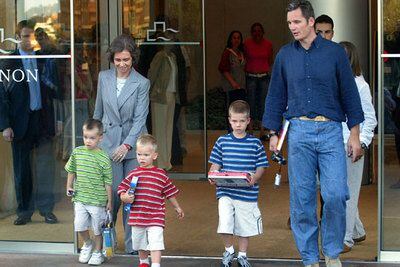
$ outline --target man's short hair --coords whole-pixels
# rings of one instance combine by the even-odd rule
[[[136,144],[137,146],[140,145],[144,146],[145,145],[151,145],[156,153],[157,150],[157,146],[158,147],[156,138],[153,136],[149,134],[142,134],[137,140]]]
[[[102,135],[103,133],[103,125],[101,121],[96,119],[90,118],[86,120],[83,125],[83,129],[89,130],[98,129],[99,134]]]
[[[230,117],[231,113],[235,113],[246,114],[249,118],[250,114],[250,107],[248,103],[246,101],[242,100],[237,100],[233,102],[232,102],[229,107],[229,115]]]
[[[24,20],[20,21],[17,25],[16,30],[16,34],[19,36],[23,28],[28,28],[34,30],[34,28],[36,24],[37,23],[33,20]]]
[[[332,26],[332,30],[334,28],[334,24],[333,19],[329,16],[325,14],[323,14],[316,18],[314,26],[318,23],[324,23],[329,24]]]
[[[312,6],[310,2],[305,0],[291,0],[288,4],[287,8],[286,9],[287,12],[293,11],[299,8],[301,9],[302,14],[306,19],[308,22],[308,19],[312,17],[315,18],[314,11]]]

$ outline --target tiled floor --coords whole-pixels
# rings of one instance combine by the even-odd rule
[[[77,256],[73,255],[59,255],[37,254],[34,255],[30,254],[0,254],[0,266],[27,267],[72,267],[87,266],[87,264],[82,264],[78,263]],[[167,258],[163,258],[162,263],[163,267],[210,267],[215,267],[220,266],[220,259],[216,258],[203,258],[199,257],[195,258],[177,258],[169,257]],[[297,261],[267,260],[255,259],[250,261],[253,267],[292,266],[303,266],[301,262]],[[137,257],[131,256],[118,256],[113,258],[109,261],[105,263],[101,266],[108,267],[124,266],[135,267],[138,265],[138,261]],[[389,267],[400,266],[400,263],[398,264],[367,262],[343,262],[343,267]],[[321,267],[326,265],[321,261]],[[232,266],[236,266],[235,262]]]

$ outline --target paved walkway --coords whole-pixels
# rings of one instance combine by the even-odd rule
[[[80,264],[76,255],[65,255],[43,254],[22,254],[0,253],[0,266],[9,267],[7,266],[18,267],[78,267],[89,266],[86,264]],[[220,267],[220,259],[216,258],[202,258],[172,257],[163,258],[162,265],[164,267]],[[300,261],[269,260],[251,259],[251,263],[253,267],[265,267],[280,266],[299,267],[303,266]],[[101,266],[108,267],[125,266],[130,267],[134,267],[138,266],[138,258],[134,256],[117,256],[106,262]],[[400,266],[400,264],[395,264],[368,262],[344,262],[343,267],[389,267]],[[326,266],[322,261],[321,267]],[[237,266],[236,263],[232,265]]]

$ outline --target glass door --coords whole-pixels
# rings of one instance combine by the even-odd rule
[[[163,152],[159,151],[158,166],[169,171],[171,177],[186,179],[204,177],[205,169],[204,118],[204,90],[203,67],[203,49],[201,45],[203,37],[202,16],[202,0],[183,1],[175,0],[169,1],[157,0],[153,1],[147,0],[122,0],[122,32],[130,34],[136,39],[140,49],[140,55],[137,65],[137,69],[140,73],[154,82],[156,78],[148,76],[157,53],[171,53],[177,70],[175,79],[176,89],[173,93],[174,97],[170,110],[164,111],[169,114],[161,114],[159,108],[151,101],[147,125],[148,131],[154,135],[160,143],[160,148],[163,147]],[[164,127],[161,120],[167,120],[168,127]]]
[[[400,208],[398,204],[400,197],[400,89],[400,2],[392,0],[379,1],[381,18],[381,43],[382,45],[379,51],[380,55],[380,76],[381,80],[380,85],[380,109],[381,156],[379,161],[381,166],[381,195],[380,212],[381,222],[380,259],[383,261],[400,261]]]
[[[73,252],[74,244],[72,204],[65,194],[64,147],[70,138],[66,133],[71,132],[71,124],[65,123],[71,116],[70,102],[71,96],[70,76],[71,52],[71,36],[70,1],[49,0],[45,1],[1,0],[0,5],[0,26],[1,42],[0,46],[1,112],[1,129],[3,133],[0,139],[0,250],[12,251],[16,250],[49,252],[54,251]]]

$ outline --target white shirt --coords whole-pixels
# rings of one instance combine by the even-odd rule
[[[120,94],[122,89],[125,84],[127,79],[121,78],[117,78],[117,98]]]
[[[377,122],[374,107],[372,103],[372,99],[369,85],[367,83],[362,75],[355,77],[355,81],[357,86],[361,101],[362,109],[364,113],[365,120],[360,125],[360,142],[365,144],[368,146],[372,141],[374,134],[374,130],[377,124]],[[344,143],[347,143],[350,135],[350,131],[348,128],[346,123],[342,123],[343,129],[343,135]]]

